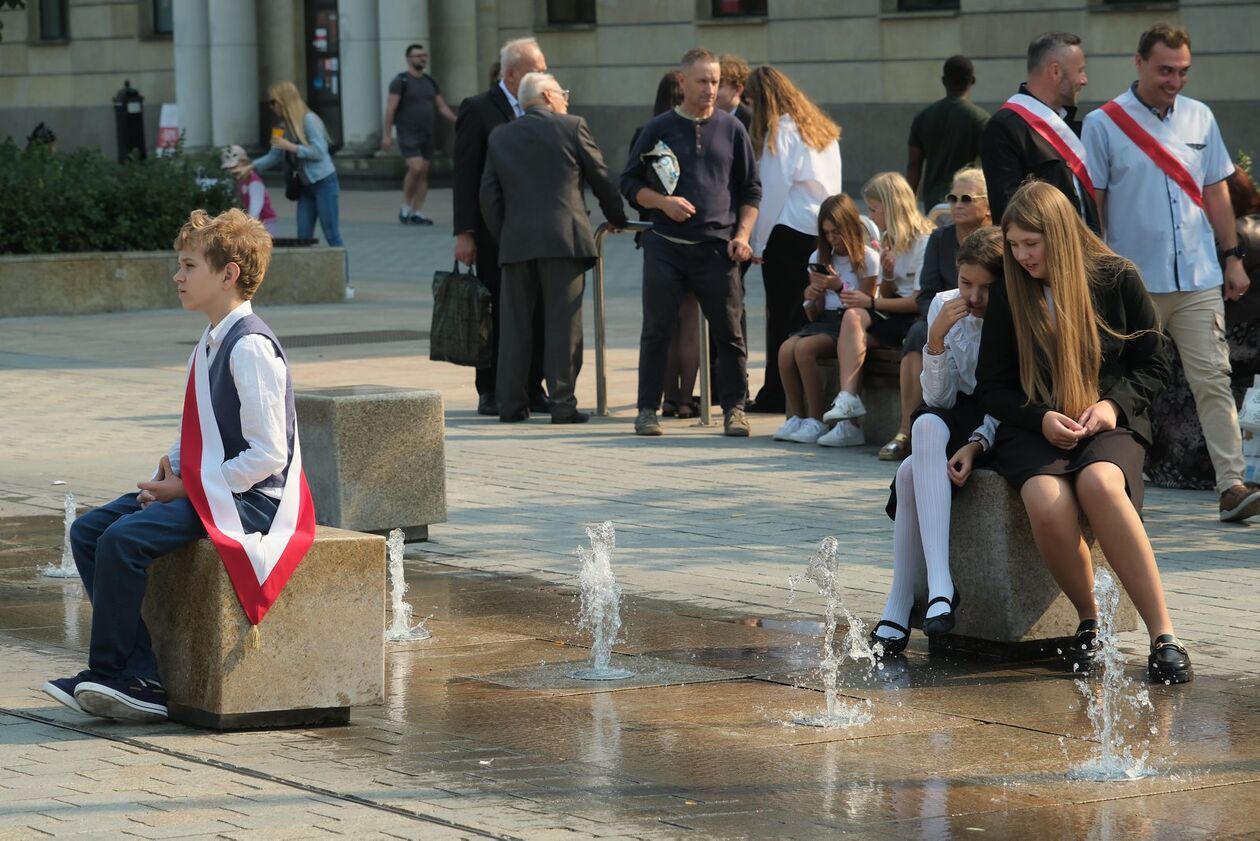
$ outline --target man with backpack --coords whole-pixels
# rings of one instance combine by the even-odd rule
[[[399,213],[399,222],[405,224],[433,225],[433,220],[420,213],[429,188],[427,180],[434,144],[436,113],[453,124],[457,118],[442,96],[438,85],[431,75],[424,72],[428,61],[428,51],[420,44],[410,44],[406,50],[407,69],[394,77],[390,84],[383,124],[382,150],[389,151],[394,145],[393,133],[396,129],[398,148],[408,168],[403,183],[403,201]]]

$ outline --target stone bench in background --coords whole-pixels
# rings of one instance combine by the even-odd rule
[[[429,525],[446,521],[444,437],[444,414],[441,393],[434,390],[416,390],[374,385],[297,389],[294,400],[301,434],[304,467],[320,524],[381,534],[400,527],[409,541],[427,538]]]
[[[258,648],[246,650],[250,627],[216,549],[207,538],[157,560],[150,568],[143,615],[152,636],[172,720],[219,730],[347,724],[352,706],[382,704],[384,699],[385,543],[382,537],[320,527],[314,543],[259,627]]]
[[[868,413],[859,421],[867,443],[881,446],[895,435],[900,424],[900,388],[899,375],[900,351],[886,348],[870,348],[863,367],[861,398]],[[823,382],[824,404],[829,405],[839,391],[839,373],[837,359],[818,360]]]
[[[1023,502],[1006,480],[991,470],[975,470],[964,488],[953,499],[950,547],[950,571],[962,597],[954,632],[933,642],[933,647],[967,650],[1016,658],[1054,655],[1074,633],[1078,623],[1076,611],[1056,583],[1038,554]],[[1140,627],[1136,609],[1123,589],[1116,622],[1118,631],[1131,631]],[[919,628],[927,600],[926,571],[919,570],[912,624]],[[1110,568],[1093,535],[1086,529],[1085,536],[1096,568]]]

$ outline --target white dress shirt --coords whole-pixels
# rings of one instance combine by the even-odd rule
[[[917,238],[906,252],[896,255],[894,270],[892,280],[896,283],[898,294],[902,297],[907,297],[913,294],[919,287],[919,277],[924,261],[926,247],[930,234],[923,234]],[[881,276],[881,281],[889,279]]]
[[[952,326],[945,338],[945,351],[940,354],[923,353],[923,367],[921,382],[924,402],[930,407],[953,408],[958,393],[974,394],[976,383],[976,368],[984,320],[968,314]],[[945,303],[960,297],[960,290],[954,289],[938,293],[932,300],[927,319],[929,326],[938,317]],[[986,414],[983,423],[973,434],[984,438],[986,451],[993,446],[999,421]]]
[[[497,85],[505,95],[509,103],[513,110],[515,117],[520,117],[524,116],[524,111],[516,97],[508,90],[501,79]]]
[[[818,214],[821,202],[829,196],[842,192],[841,159],[838,142],[833,141],[819,152],[805,143],[793,119],[785,114],[780,119],[774,135],[774,152],[770,151],[768,142],[758,164],[762,195],[751,243],[754,255],[761,257],[774,226],[783,225],[811,237],[818,234]]]
[[[852,267],[849,259],[845,254],[833,252],[831,263],[832,267],[842,284],[842,291],[858,291],[860,282],[866,278],[878,276],[879,254],[869,246],[865,249],[865,263],[859,275]],[[838,291],[829,289],[825,293],[824,310],[833,311],[842,309],[843,305]],[[821,261],[819,252],[815,250],[809,257],[808,263],[817,263]]]
[[[236,457],[223,461],[222,473],[232,493],[243,493],[270,476],[282,473],[288,461],[285,394],[287,378],[286,365],[269,339],[256,333],[241,338],[234,346],[228,362],[241,404],[240,414],[241,432],[249,446]],[[225,335],[239,319],[252,313],[252,304],[246,300],[229,314],[209,332],[207,365],[213,361]],[[178,435],[167,453],[175,474],[180,474],[180,439]],[[261,492],[274,498],[281,497],[281,488],[264,488]]]
[[[1113,250],[1136,263],[1149,293],[1194,292],[1222,286],[1223,276],[1216,253],[1215,234],[1205,211],[1194,203],[1105,113],[1098,109],[1085,117],[1082,138],[1088,153],[1087,163],[1093,185],[1106,192],[1106,242]],[[1116,99],[1127,111],[1136,108],[1146,113],[1137,123],[1165,146],[1184,166],[1201,189],[1229,177],[1234,168],[1211,110],[1199,101],[1181,95],[1162,118],[1141,103],[1132,88]]]

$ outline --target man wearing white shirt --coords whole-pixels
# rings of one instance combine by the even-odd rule
[[[1166,331],[1177,344],[1216,475],[1220,520],[1239,521],[1260,514],[1260,486],[1243,482],[1244,465],[1238,417],[1230,386],[1230,364],[1224,330],[1223,296],[1234,301],[1249,290],[1249,280],[1243,266],[1226,179],[1234,168],[1211,110],[1201,102],[1181,95],[1191,64],[1190,37],[1186,29],[1160,23],[1141,34],[1136,61],[1138,79],[1129,89],[1086,118],[1083,138],[1108,245],[1137,265]]]

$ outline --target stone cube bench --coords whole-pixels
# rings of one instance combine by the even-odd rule
[[[396,388],[376,385],[299,389],[294,395],[301,436],[304,466],[319,524],[379,534],[401,528],[407,541],[427,539],[429,525],[447,521],[444,444],[444,415],[442,397],[439,391]]]
[[[378,536],[320,527],[315,542],[260,625],[257,649],[246,648],[250,629],[221,559],[207,538],[153,562],[142,613],[152,636],[172,720],[218,730],[347,724],[352,706],[381,704],[384,699],[385,540]]]
[[[1054,655],[1074,633],[1078,623],[1077,613],[1040,558],[1022,500],[1005,479],[993,471],[979,468],[953,500],[950,545],[950,571],[962,597],[954,631],[932,646],[1002,655],[1014,658]],[[1139,628],[1137,611],[1123,589],[1115,623],[1121,632]],[[927,600],[926,571],[920,570],[916,584],[916,600],[911,624],[919,628]],[[1111,569],[1089,529],[1084,530],[1095,567]]]
[[[886,348],[870,348],[863,366],[862,389],[861,397],[867,413],[861,420],[860,424],[865,436],[866,443],[881,446],[894,436],[900,424],[900,386],[899,377],[900,351]],[[839,391],[839,378],[838,361],[834,358],[818,360],[823,382],[824,401],[829,405]]]

